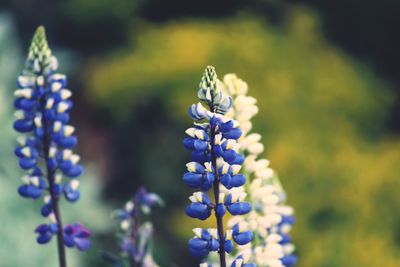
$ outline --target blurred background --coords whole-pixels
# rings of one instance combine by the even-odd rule
[[[55,243],[45,247],[36,245],[32,231],[42,220],[37,210],[41,206],[18,197],[16,191],[22,174],[12,153],[12,99],[16,76],[21,69],[33,32],[38,25],[46,25],[50,46],[60,61],[61,70],[69,76],[69,87],[74,92],[75,109],[71,117],[80,138],[79,152],[89,168],[83,178],[83,199],[75,205],[66,205],[62,208],[72,220],[79,220],[93,229],[95,246],[88,254],[69,251],[72,266],[108,266],[99,259],[100,250],[117,250],[113,235],[116,226],[108,214],[129,199],[140,185],[145,185],[149,191],[157,192],[166,202],[166,207],[157,209],[151,217],[155,225],[155,258],[161,266],[196,266],[187,254],[187,239],[192,236],[191,229],[200,225],[198,221],[187,218],[183,211],[191,192],[181,180],[189,155],[182,145],[185,129],[191,125],[186,108],[196,100],[197,86],[205,66],[212,63],[220,76],[233,72],[249,83],[249,94],[257,98],[260,110],[254,121],[254,131],[262,134],[265,147],[264,156],[271,160],[272,166],[280,175],[289,197],[289,203],[296,208],[297,223],[293,233],[299,259],[298,267],[396,267],[400,261],[400,180],[398,176],[400,172],[400,102],[399,49],[400,2],[391,0],[373,1],[340,0],[334,1],[304,0],[299,1],[277,0],[164,1],[160,0],[0,0],[0,214],[0,266],[55,266]]]

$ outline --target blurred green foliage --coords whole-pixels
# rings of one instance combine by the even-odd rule
[[[73,20],[82,24],[86,24],[96,22],[100,20],[107,19],[117,19],[115,20],[127,19],[135,13],[137,6],[143,1],[126,1],[104,0],[73,0],[71,1],[65,2],[65,8],[67,9],[67,13]]]
[[[167,199],[168,216],[156,223],[171,235],[179,233],[179,246],[174,246],[174,250],[185,251],[187,238],[191,236],[190,229],[197,224],[183,216],[184,200],[188,195],[181,183],[184,162],[189,157],[179,145],[185,127],[190,125],[186,108],[196,100],[197,85],[205,65],[214,64],[221,78],[224,73],[235,72],[250,84],[250,94],[258,99],[260,113],[255,120],[255,131],[263,134],[266,147],[265,156],[271,160],[273,168],[277,170],[288,193],[290,202],[296,209],[298,221],[294,231],[294,238],[300,259],[299,266],[350,267],[398,266],[400,259],[400,216],[395,214],[400,208],[400,199],[397,193],[400,183],[398,176],[400,169],[400,138],[385,134],[385,122],[393,101],[388,85],[370,70],[325,41],[320,32],[318,18],[306,8],[294,8],[289,11],[289,19],[279,28],[271,25],[260,19],[245,16],[216,21],[187,19],[160,25],[146,24],[131,39],[131,43],[105,57],[94,57],[86,67],[87,100],[108,116],[104,120],[111,130],[130,130],[132,139],[124,139],[124,148],[114,147],[110,154],[110,159],[123,150],[123,162],[134,162],[140,154],[140,164],[135,165],[135,180],[153,185],[149,188]],[[168,240],[159,240],[157,252],[168,250]],[[190,266],[181,255],[170,256],[182,266]],[[167,121],[162,127],[154,128],[155,123]],[[145,112],[141,109],[144,105],[150,108]],[[133,131],[144,133],[140,138]],[[136,148],[126,152],[126,147]],[[120,176],[129,175],[122,172]]]

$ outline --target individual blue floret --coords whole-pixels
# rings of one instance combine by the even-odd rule
[[[246,198],[246,193],[242,192],[233,192],[227,196],[224,203],[228,211],[233,215],[243,215],[248,213],[251,209],[251,204],[248,202],[244,202],[245,196]]]
[[[207,229],[209,230],[198,228],[193,229],[193,231],[195,233],[195,237],[189,240],[189,251],[191,255],[195,258],[202,260],[203,259],[208,255],[210,251],[216,251],[218,250],[220,246],[216,229]]]
[[[72,224],[64,227],[64,241],[66,246],[69,247],[75,247],[79,250],[81,251],[85,251],[89,249],[90,247],[90,242],[89,238],[91,234],[89,230],[85,228],[82,224]]]
[[[183,179],[186,184],[190,187],[195,188],[200,188],[205,191],[211,188],[215,179],[215,177],[213,173],[213,169],[211,165],[211,163],[207,162],[203,164],[205,165],[195,162],[190,162],[186,165],[188,172],[184,173]]]
[[[190,199],[192,203],[188,206],[186,208],[186,214],[191,217],[193,218],[197,218],[201,220],[204,220],[208,218],[211,214],[211,212],[213,208],[213,206],[210,199],[209,198],[205,193],[201,192],[196,192],[190,197],[188,198]]]
[[[235,224],[232,228],[232,235],[233,239],[236,243],[240,245],[244,245],[252,241],[253,237],[253,232],[248,230],[247,231],[248,227],[245,222],[240,222],[242,223]]]
[[[37,239],[36,239],[39,244],[44,244],[48,243],[51,239],[53,235],[57,234],[58,230],[57,224],[51,223],[53,224],[42,224],[38,226],[35,230],[35,234],[36,232],[38,235]]]

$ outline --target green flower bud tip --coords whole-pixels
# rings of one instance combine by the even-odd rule
[[[46,34],[44,26],[39,26],[35,32],[35,33],[32,39],[31,46],[30,46],[28,58],[34,60],[32,59],[38,58],[41,62],[44,58],[42,57],[50,57],[51,55],[51,51],[49,48],[47,41]]]
[[[218,92],[217,87],[217,82],[218,80],[216,72],[214,67],[212,66],[207,66],[201,79],[199,86],[198,96],[200,100],[207,102],[211,102]]]

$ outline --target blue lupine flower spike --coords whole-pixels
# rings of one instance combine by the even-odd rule
[[[67,201],[74,202],[78,200],[80,196],[78,176],[82,175],[83,167],[79,163],[80,157],[71,151],[77,143],[77,138],[74,134],[75,128],[68,124],[70,118],[69,113],[73,105],[70,99],[72,92],[66,88],[67,83],[66,76],[57,72],[58,66],[57,60],[48,46],[44,27],[40,26],[35,32],[24,68],[17,80],[17,86],[14,105],[17,110],[15,116],[14,129],[23,135],[17,138],[18,144],[14,151],[19,160],[20,167],[27,172],[22,178],[23,184],[18,189],[19,194],[25,198],[37,199],[42,197],[45,201],[41,209],[41,214],[49,219],[49,223],[40,225],[35,231],[38,235],[37,240],[39,244],[49,243],[53,235],[57,236],[60,266],[66,266],[65,246],[70,247],[75,247],[83,251],[88,249],[90,245],[89,237],[91,233],[80,224],[73,224],[63,227],[59,207],[59,202],[63,195]],[[68,178],[63,180],[63,175]]]
[[[142,216],[150,213],[153,207],[163,205],[163,201],[157,194],[148,192],[145,188],[141,187],[136,193],[132,200],[128,201],[123,208],[115,211],[114,216],[118,219],[122,233],[119,244],[121,256],[115,256],[108,253],[104,253],[105,259],[109,261],[114,265],[111,266],[122,266],[155,267],[159,266],[154,261],[151,252],[151,242],[153,231],[153,225],[149,222],[143,222]]]
[[[191,203],[186,209],[186,214],[193,218],[204,220],[210,217],[213,212],[217,222],[216,229],[194,229],[195,236],[189,242],[189,251],[192,256],[202,261],[212,252],[219,252],[220,267],[226,267],[226,253],[231,253],[234,248],[233,241],[239,245],[244,245],[250,242],[254,236],[245,224],[236,225],[230,230],[224,231],[223,218],[227,211],[234,216],[241,216],[251,211],[251,204],[244,201],[247,194],[228,189],[238,188],[246,184],[246,177],[239,173],[245,157],[238,152],[238,140],[242,134],[238,122],[225,116],[232,105],[232,99],[223,92],[221,83],[218,79],[214,67],[208,65],[199,84],[198,97],[200,102],[189,107],[189,113],[194,121],[194,126],[186,130],[188,137],[184,139],[184,146],[191,151],[191,161],[186,165],[187,170],[182,179],[189,187],[202,190],[200,192],[196,192],[189,198]],[[206,192],[212,189],[214,194],[214,198],[212,201]],[[239,259],[237,264],[231,266],[254,266],[240,264],[244,261]],[[209,266],[206,262],[201,266]]]

